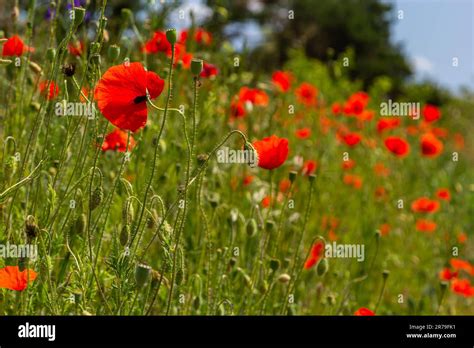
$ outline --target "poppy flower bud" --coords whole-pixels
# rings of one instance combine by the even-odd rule
[[[73,23],[76,28],[81,24],[84,19],[85,15],[85,9],[81,7],[74,7],[73,11],[74,15]]]
[[[174,45],[175,44],[177,40],[177,36],[176,29],[170,29],[166,30],[166,37],[168,42],[172,45]]]
[[[278,281],[281,283],[285,284],[289,282],[291,280],[291,276],[285,273],[281,274],[278,278]]]
[[[122,209],[122,220],[123,224],[129,224],[132,222],[134,214],[133,206],[130,202],[126,201]]]
[[[324,258],[320,260],[317,266],[317,274],[320,276],[322,276],[328,271],[329,267],[329,266],[328,262],[326,258]]]
[[[75,73],[75,64],[71,63],[67,63],[62,66],[62,70],[63,74],[67,76],[68,77],[72,77]]]
[[[108,57],[111,61],[115,61],[120,55],[120,47],[117,45],[110,45],[108,49]]]
[[[181,285],[183,283],[184,279],[184,270],[185,269],[181,268],[177,270],[176,275],[176,283],[177,285]]]
[[[130,231],[130,226],[131,225],[127,224],[123,226],[120,235],[120,243],[124,248],[127,244],[129,239]]]
[[[104,195],[103,190],[101,186],[97,186],[91,195],[89,204],[90,210],[93,210],[97,208],[101,203]]]
[[[203,69],[203,61],[200,59],[192,59],[191,62],[191,71],[195,76],[199,76],[201,73]]]
[[[280,261],[277,259],[272,259],[269,261],[269,265],[270,269],[271,269],[275,272],[279,269],[280,265]]]
[[[91,62],[92,62],[97,65],[100,65],[101,63],[101,58],[99,54],[97,53],[91,55]]]
[[[259,162],[259,158],[258,153],[252,143],[248,142],[247,141],[244,145],[244,149],[247,154],[247,164],[252,168],[257,166]]]
[[[78,216],[74,222],[73,227],[73,232],[76,234],[80,235],[84,234],[86,229],[87,219],[85,214],[80,214],[82,215]]]
[[[9,156],[5,162],[4,166],[4,170],[5,176],[8,180],[10,180],[15,172],[16,172],[17,166],[17,161],[16,161],[14,156]]]
[[[275,226],[275,222],[272,220],[267,220],[265,224],[266,230],[270,232],[274,230]]]
[[[135,269],[135,279],[137,288],[140,289],[146,284],[151,273],[151,267],[145,264],[137,264],[136,268]]]
[[[48,48],[46,52],[46,56],[49,61],[52,62],[55,58],[56,54],[56,50],[53,48]]]
[[[200,307],[202,301],[200,296],[196,296],[193,302],[193,306],[195,310],[198,310]]]
[[[292,184],[295,180],[297,175],[297,172],[295,171],[290,171],[289,174],[289,179]]]
[[[246,226],[246,232],[249,237],[251,237],[255,235],[258,229],[256,220],[252,218],[253,219],[248,220]]]
[[[38,233],[39,233],[39,229],[35,221],[35,219],[32,215],[28,215],[25,222],[25,231],[28,241],[30,241],[37,237]]]

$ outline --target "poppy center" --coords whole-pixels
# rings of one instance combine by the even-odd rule
[[[145,95],[141,96],[139,96],[134,99],[134,103],[137,104],[138,104],[147,100],[147,96]]]

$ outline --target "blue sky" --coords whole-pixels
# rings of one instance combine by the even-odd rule
[[[394,19],[392,29],[392,40],[403,44],[404,52],[410,61],[415,71],[415,79],[420,80],[427,78],[437,82],[455,92],[463,85],[469,87],[474,91],[474,0],[386,0],[394,6]],[[458,67],[452,67],[453,57],[458,57]],[[403,11],[403,19],[397,19],[399,10]]]

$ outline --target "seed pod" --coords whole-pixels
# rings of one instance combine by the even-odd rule
[[[120,48],[119,46],[114,44],[114,45],[109,46],[108,51],[108,57],[111,61],[115,61],[120,55]]]
[[[130,233],[130,226],[131,225],[127,224],[123,226],[120,235],[120,243],[124,248],[127,244],[129,239]]]
[[[289,282],[291,280],[291,276],[285,273],[281,274],[278,278],[278,281],[281,283],[285,284]]]
[[[309,177],[309,181],[312,182],[316,179],[316,175],[314,174],[310,174]]]
[[[197,161],[200,166],[204,164],[209,158],[210,157],[206,154],[199,154],[197,157]]]
[[[74,63],[67,63],[62,66],[62,71],[64,75],[68,77],[72,77],[75,73],[75,71],[76,67]]]
[[[74,7],[74,16],[73,23],[76,28],[81,24],[84,19],[85,15],[85,9],[81,7]]]
[[[29,242],[34,239],[36,238],[39,233],[39,228],[36,223],[35,219],[32,215],[28,215],[25,222],[25,231],[27,238]]]
[[[270,232],[274,230],[275,226],[275,222],[272,220],[267,220],[265,224],[266,230]]]
[[[167,30],[166,31],[166,37],[168,42],[173,45],[175,44],[177,40],[177,36],[176,29],[169,29]]]
[[[97,208],[101,203],[104,195],[103,190],[101,186],[97,186],[93,192],[90,198],[89,206],[90,210],[93,210]]]
[[[328,262],[326,258],[324,258],[320,260],[317,266],[317,274],[320,276],[322,276],[328,271],[329,267]]]
[[[193,306],[195,310],[198,310],[200,307],[202,301],[200,296],[196,296],[193,302]]]
[[[143,287],[146,283],[147,282],[151,272],[151,267],[147,265],[143,264],[137,264],[136,268],[135,269],[135,279],[137,288],[139,289],[143,288]]]
[[[254,236],[257,232],[258,229],[256,220],[254,218],[247,220],[246,228],[246,232],[249,237],[250,237]]]
[[[87,223],[87,219],[85,214],[82,214],[78,216],[74,222],[73,228],[73,232],[78,235],[82,235],[85,234],[86,227]]]
[[[53,48],[48,48],[46,54],[46,58],[47,56],[48,61],[52,62],[55,58],[56,54],[56,50]]]
[[[201,73],[203,69],[203,61],[200,59],[192,59],[191,62],[191,71],[195,76],[199,76]]]
[[[295,171],[290,171],[289,174],[289,180],[293,183],[295,181],[297,174],[297,172]]]
[[[386,270],[384,270],[382,274],[383,278],[386,279],[387,279],[390,273],[390,271]]]
[[[147,228],[151,229],[155,228],[155,221],[159,220],[158,219],[158,214],[155,208],[154,207],[151,211],[151,216],[148,216],[146,222]]]

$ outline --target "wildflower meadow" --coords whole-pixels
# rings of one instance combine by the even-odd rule
[[[350,48],[319,60],[297,45],[301,37],[286,37],[285,62],[278,66],[260,64],[264,48],[238,47],[215,23],[226,23],[230,11],[220,2],[208,4],[212,19],[200,22],[197,15],[173,10],[174,2],[142,1],[139,11],[120,1],[2,1],[3,18],[0,23],[0,162],[0,315],[284,315],[378,316],[383,315],[474,315],[474,155],[472,142],[474,94],[435,94],[431,85],[397,81],[399,75],[386,73],[364,81],[355,74],[364,68],[356,52]],[[276,22],[298,21],[299,12],[286,8]],[[182,20],[190,25],[176,29],[171,24]],[[324,41],[332,46],[330,34]]]

